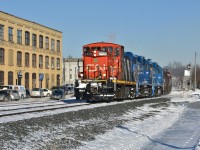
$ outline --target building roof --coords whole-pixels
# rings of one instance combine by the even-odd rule
[[[31,21],[23,18],[18,17],[8,13],[1,11],[0,12],[0,13],[4,13],[4,14],[12,16],[23,20],[28,22],[33,23],[46,28],[56,31],[62,33],[61,31],[48,27],[43,25],[36,22]]]
[[[77,60],[82,61],[82,58],[63,58],[63,61],[66,62],[77,62],[79,61]]]

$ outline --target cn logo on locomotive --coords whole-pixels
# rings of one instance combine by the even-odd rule
[[[87,64],[87,70],[90,72],[101,71],[105,71],[106,70],[106,66],[104,63],[101,67],[99,64]]]

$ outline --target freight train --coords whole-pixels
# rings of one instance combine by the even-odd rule
[[[156,63],[149,59],[147,59],[143,56],[136,55],[131,52],[125,52],[124,46],[118,44],[105,42],[98,42],[96,43],[91,43],[83,46],[82,53],[83,65],[78,64],[79,79],[75,80],[75,93],[76,99],[84,99],[88,101],[107,101],[129,99],[133,99],[143,97],[155,97],[170,93],[171,89],[171,73],[165,70]]]

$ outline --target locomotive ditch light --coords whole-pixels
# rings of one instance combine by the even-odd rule
[[[106,74],[103,74],[105,80],[106,77]]]

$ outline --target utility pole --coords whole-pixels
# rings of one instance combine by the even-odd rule
[[[197,53],[195,51],[195,69],[194,82],[194,92],[196,89],[196,57]]]

